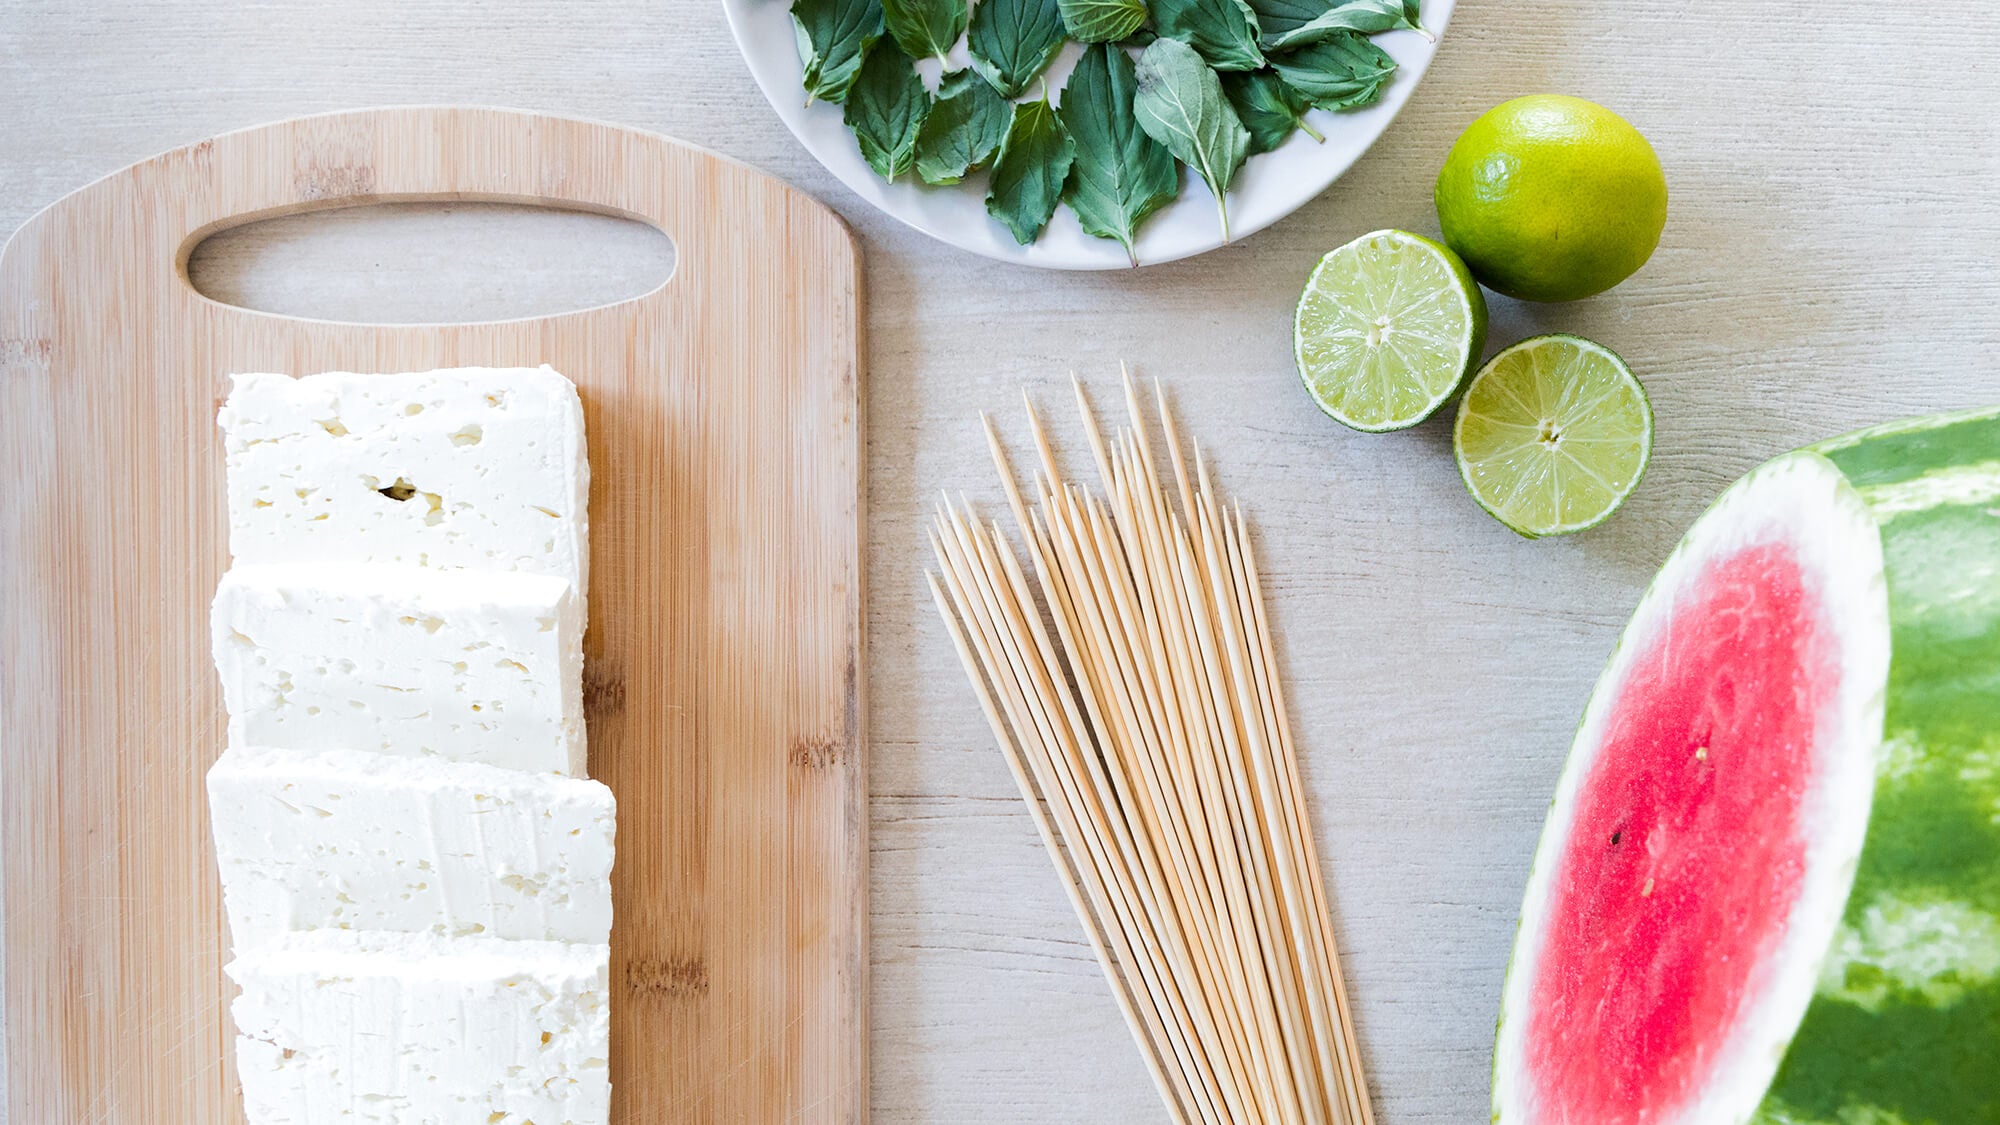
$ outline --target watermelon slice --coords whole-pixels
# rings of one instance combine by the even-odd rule
[[[1499,1125],[1983,1125],[2000,1122],[2000,409],[1891,424],[1779,458],[1742,479],[1693,527],[1643,598],[1584,714],[1534,861],[1504,995],[1496,1048],[1493,1119]]]

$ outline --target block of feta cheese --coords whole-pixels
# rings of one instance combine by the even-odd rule
[[[213,835],[234,945],[239,952],[259,948],[290,931],[331,928],[599,943],[608,941],[612,912],[610,881],[615,842],[615,804],[611,790],[596,781],[525,773],[488,766],[349,751],[311,753],[237,750],[224,753],[206,775]]]
[[[275,946],[239,954],[226,970],[243,991],[233,1003],[240,1075],[249,1125],[310,1125],[365,1122],[392,1125],[602,1125],[609,1117],[607,945],[321,931],[290,935]]]
[[[235,565],[222,578],[211,610],[212,646],[229,717],[229,745],[260,749],[347,749],[480,762],[529,771],[580,776],[585,773],[585,733],[581,690],[584,605],[568,581],[554,576],[368,564]]]
[[[538,369],[467,368],[403,374],[238,374],[218,420],[224,432],[231,554],[236,563],[366,562],[527,572],[565,577],[587,592],[587,464],[580,399],[570,381],[545,365]]]

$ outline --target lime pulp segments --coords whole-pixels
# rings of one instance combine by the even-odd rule
[[[1328,416],[1356,430],[1376,432],[1405,428],[1423,421],[1459,388],[1483,349],[1487,316],[1484,298],[1464,263],[1442,243],[1407,232],[1388,230],[1368,234],[1325,255],[1311,275],[1296,311],[1295,356],[1305,386]]]
[[[1477,502],[1510,529],[1530,538],[1580,531],[1601,522],[1625,500],[1644,473],[1651,452],[1653,419],[1646,393],[1621,358],[1601,345],[1568,334],[1531,337],[1500,352],[1474,377],[1461,403],[1454,431],[1454,448],[1463,481]]]

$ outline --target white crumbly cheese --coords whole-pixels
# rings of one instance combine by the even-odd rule
[[[239,955],[226,970],[243,990],[232,1009],[239,1033],[238,1060],[249,1125],[354,1125],[601,1125],[609,1118],[607,946],[323,931],[291,935],[273,947]]]
[[[233,1007],[245,1106],[251,1125],[603,1125],[609,1114],[607,969],[616,809],[609,789],[585,778],[581,680],[588,556],[588,475],[580,401],[572,384],[547,368],[461,369],[415,374],[239,375],[218,420],[224,431],[232,561],[212,606],[212,647],[228,710],[230,747],[206,778],[215,844],[237,958],[227,969],[244,991]]]
[[[538,369],[457,369],[405,374],[238,375],[218,419],[225,436],[231,554],[237,563],[368,562],[526,572],[562,576],[587,591],[587,465],[580,400],[569,380],[545,366]]]
[[[613,912],[609,880],[615,845],[615,802],[609,789],[596,781],[531,774],[480,765],[345,751],[310,754],[232,749],[219,758],[207,776],[213,834],[234,944],[240,953],[276,941],[289,931],[331,928],[599,943],[607,941]]]
[[[585,730],[581,696],[583,605],[568,582],[555,576],[429,569],[391,565],[236,565],[223,576],[212,607],[212,645],[230,719],[230,745],[265,749],[347,749],[480,762],[523,770],[581,776],[585,771]]]

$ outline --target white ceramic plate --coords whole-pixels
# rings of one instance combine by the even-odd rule
[[[930,189],[915,179],[888,185],[867,166],[843,123],[838,104],[805,104],[789,0],[723,0],[727,18],[751,72],[774,109],[807,150],[856,193],[894,217],[942,241],[993,258],[1055,269],[1115,269],[1133,265],[1117,242],[1085,235],[1074,215],[1061,206],[1038,242],[1022,247],[984,210],[985,175],[978,172],[957,185]],[[1399,31],[1374,37],[1400,67],[1380,102],[1366,110],[1336,114],[1313,109],[1307,119],[1327,140],[1318,144],[1301,131],[1273,153],[1250,157],[1228,195],[1231,236],[1237,240],[1272,224],[1320,193],[1346,171],[1387,128],[1416,86],[1435,53],[1436,44],[1413,32]],[[1155,264],[1199,254],[1223,244],[1216,206],[1203,181],[1185,173],[1181,197],[1143,224],[1135,249],[1139,264]],[[1423,0],[1422,23],[1441,37],[1455,0]],[[1082,48],[1070,43],[1046,74],[1051,89],[1061,86]],[[927,83],[934,89],[942,66],[934,59],[917,64]],[[968,62],[963,39],[950,54],[953,69]]]

